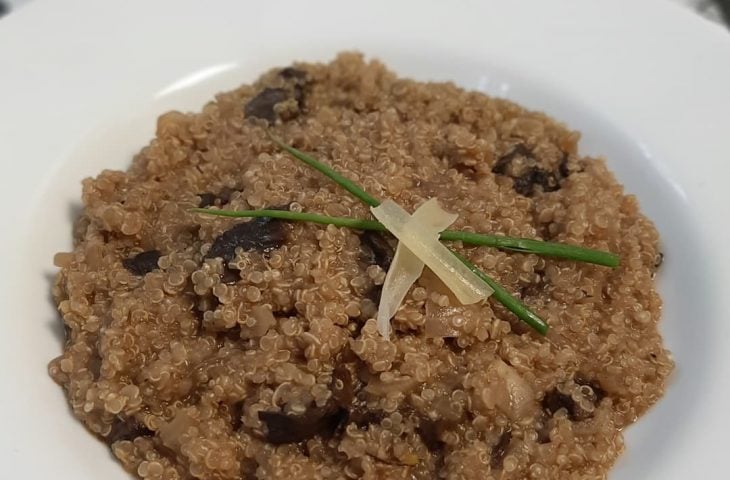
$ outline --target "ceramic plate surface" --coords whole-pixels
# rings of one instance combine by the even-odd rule
[[[581,152],[605,157],[628,191],[637,195],[644,212],[654,220],[663,238],[666,262],[659,280],[665,306],[661,329],[678,365],[664,399],[626,433],[627,449],[610,475],[613,480],[644,479],[681,480],[697,474],[726,478],[724,458],[730,417],[730,323],[726,290],[730,280],[729,228],[725,211],[730,204],[730,114],[730,34],[671,3],[648,1],[523,1],[397,2],[381,0],[354,3],[317,1],[206,2],[182,0],[106,2],[68,0],[61,2],[37,0],[0,21],[0,200],[2,205],[0,299],[0,459],[3,465],[2,478],[129,479],[109,454],[70,414],[60,388],[49,379],[45,366],[62,349],[57,315],[49,299],[53,252],[70,248],[70,225],[80,197],[80,180],[105,168],[127,168],[133,154],[152,138],[156,116],[169,109],[197,110],[218,91],[251,81],[266,69],[299,60],[330,60],[339,50],[356,49],[382,60],[399,74],[422,80],[448,80],[540,110],[582,132]]]

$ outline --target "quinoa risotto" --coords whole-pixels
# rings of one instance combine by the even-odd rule
[[[621,430],[636,420],[661,397],[674,364],[657,329],[662,305],[653,280],[662,260],[656,230],[601,160],[579,155],[578,134],[540,113],[446,83],[421,83],[397,77],[379,63],[348,52],[328,64],[300,64],[266,73],[255,83],[218,95],[198,113],[168,112],[158,119],[156,137],[136,156],[127,172],[107,170],[83,183],[83,212],[73,228],[74,249],[54,257],[60,270],[53,292],[67,332],[63,354],[50,363],[50,376],[64,388],[74,415],[107,444],[126,470],[143,479],[603,479],[624,448]],[[271,208],[370,219],[369,209],[323,175],[296,161],[272,142],[267,131],[328,164],[378,198],[395,200],[409,211],[435,196],[446,210],[459,214],[454,228],[561,242],[619,253],[622,264],[617,269],[489,248],[449,244],[548,321],[548,336],[536,334],[496,301],[462,306],[440,280],[426,269],[393,317],[391,338],[380,336],[375,321],[380,293],[397,242],[388,234],[266,218],[230,219],[191,212],[195,206],[239,210]]]

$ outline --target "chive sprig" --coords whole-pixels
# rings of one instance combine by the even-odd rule
[[[477,246],[486,246],[515,252],[548,256],[569,260],[595,264],[614,268],[619,265],[619,257],[615,254],[599,250],[559,243],[524,238],[460,231],[446,230],[440,233],[440,240],[451,241],[460,241],[465,244]],[[388,231],[383,225],[375,220],[330,216],[310,213],[263,209],[246,211],[216,210],[205,208],[193,208],[194,212],[234,218],[253,218],[266,217],[292,221],[314,223],[361,230],[378,231]]]
[[[559,243],[530,239],[470,232],[447,230],[440,234],[440,240],[460,241],[466,244],[492,247],[511,251],[548,256],[606,266],[616,268],[620,262],[618,255],[604,251]],[[277,210],[234,211],[203,208],[194,208],[194,212],[212,215],[238,218],[255,217],[264,217],[331,225],[361,230],[388,231],[382,224],[374,220],[327,216],[318,214]],[[545,321],[517,298],[512,295],[500,284],[459,253],[450,248],[453,254],[494,291],[492,297],[541,335],[546,335],[549,327]],[[272,134],[267,132],[274,143],[297,159],[331,179],[365,204],[372,207],[378,206],[380,202],[354,182],[327,165],[299,150],[283,142]]]

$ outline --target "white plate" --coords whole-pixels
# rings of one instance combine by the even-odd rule
[[[386,61],[395,71],[421,79],[451,79],[464,86],[511,98],[529,107],[542,110],[584,132],[582,152],[605,155],[627,189],[638,195],[644,211],[655,220],[665,242],[667,261],[660,280],[666,307],[662,329],[677,361],[677,370],[665,399],[627,433],[628,448],[610,477],[614,479],[684,479],[699,472],[718,479],[727,476],[723,458],[730,420],[730,352],[724,350],[730,333],[722,292],[730,281],[729,228],[721,213],[730,200],[725,184],[730,173],[730,36],[720,28],[665,2],[506,1],[416,2],[371,1],[355,3],[311,1],[205,3],[181,0],[108,2],[81,1],[47,2],[38,0],[0,21],[0,198],[3,207],[0,350],[0,455],[4,478],[128,479],[106,450],[71,417],[60,389],[46,376],[46,362],[61,351],[55,313],[48,299],[52,253],[69,247],[71,208],[79,199],[81,178],[107,167],[125,168],[134,152],[151,138],[155,115],[169,108],[197,109],[218,90],[252,80],[263,70],[297,60],[325,60],[339,50],[356,48]]]

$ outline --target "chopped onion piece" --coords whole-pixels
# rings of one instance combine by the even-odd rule
[[[402,303],[409,289],[421,275],[425,264],[403,244],[399,241],[393,261],[387,273],[383,287],[377,317],[378,330],[385,338],[389,338],[390,332],[390,321]],[[444,212],[435,198],[429,200],[422,205],[413,213],[411,220],[422,224],[424,229],[430,230],[438,238],[439,233],[452,224],[458,216]]]
[[[408,212],[391,200],[386,200],[379,207],[370,207],[373,214],[395,237],[424,262],[448,287],[462,304],[472,304],[487,298],[492,292],[491,288],[487,285],[457,258],[439,241],[438,232],[422,222],[412,220]]]

